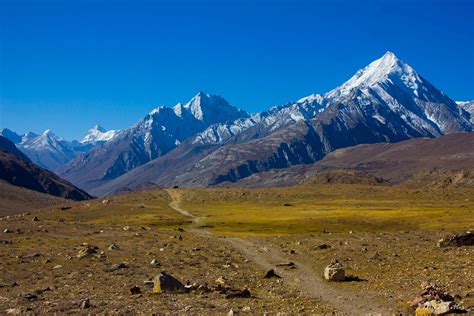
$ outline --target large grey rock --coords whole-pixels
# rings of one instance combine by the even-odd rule
[[[324,272],[324,276],[326,280],[331,281],[335,281],[340,282],[345,280],[345,270],[342,264],[336,260],[330,264],[325,268]]]
[[[187,292],[187,290],[183,284],[177,279],[171,275],[163,271],[153,279],[154,285],[153,292],[156,293],[183,293]]]

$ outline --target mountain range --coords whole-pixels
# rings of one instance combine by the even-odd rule
[[[259,113],[250,114],[231,105],[220,96],[200,92],[185,104],[179,103],[173,107],[160,107],[152,111],[131,127],[120,131],[107,132],[97,126],[80,142],[66,142],[48,131],[41,135],[21,136],[5,130],[1,134],[17,143],[18,148],[37,163],[55,171],[62,177],[95,195],[105,195],[119,191],[151,186],[206,186],[237,182],[258,173],[303,164],[313,164],[335,150],[355,145],[387,142],[394,143],[413,138],[425,137],[432,138],[452,133],[472,132],[474,128],[473,102],[455,102],[391,52],[386,52],[383,56],[357,72],[347,82],[324,94],[314,94]],[[46,154],[36,148],[48,147]]]
[[[75,158],[80,154],[88,151],[94,147],[107,141],[113,138],[119,132],[114,130],[107,131],[100,126],[98,124],[88,131],[81,141],[74,140],[70,141],[65,140],[51,131],[47,130],[40,134],[30,132],[20,135],[13,131],[7,128],[0,130],[0,135],[10,140],[25,154],[35,163],[43,168],[53,171],[67,163]]]

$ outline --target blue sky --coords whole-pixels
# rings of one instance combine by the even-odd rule
[[[455,100],[474,99],[474,0],[421,1],[343,1],[261,0],[181,1],[29,0],[0,0],[0,127],[8,127],[19,132],[32,131],[39,132],[49,128],[65,138],[80,138],[88,128],[98,123],[109,129],[121,129],[130,126],[155,107],[185,102],[199,91],[220,94],[233,104],[252,112],[258,111],[314,93],[324,93],[345,81],[357,70],[390,50]]]

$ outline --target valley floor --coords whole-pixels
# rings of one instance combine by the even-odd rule
[[[227,313],[231,310],[243,313],[279,312],[329,314],[336,312],[347,314],[387,313],[412,313],[408,305],[420,293],[423,282],[437,282],[472,312],[474,304],[473,281],[473,255],[471,247],[438,248],[436,242],[447,234],[472,229],[474,222],[474,189],[421,189],[384,185],[307,185],[288,188],[266,189],[242,189],[236,188],[151,190],[109,197],[103,200],[72,202],[23,214],[1,218],[0,255],[0,312],[82,312],[80,305],[88,298],[88,313],[117,312],[135,312]],[[185,283],[207,285],[208,291],[195,291],[185,294],[153,294],[144,282],[163,270]],[[350,277],[347,282],[326,282],[322,276],[323,268],[334,259],[340,260]],[[77,254],[86,247],[84,243],[98,246],[97,252],[79,259]],[[236,293],[249,288],[251,298],[230,298],[228,293]],[[272,268],[281,278],[264,278],[265,273]],[[142,294],[131,294],[129,289],[138,285]],[[116,263],[124,263],[125,268],[111,269]],[[160,265],[149,264],[155,258]]]

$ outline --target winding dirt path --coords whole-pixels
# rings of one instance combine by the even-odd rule
[[[310,267],[291,258],[286,257],[282,252],[277,250],[266,244],[263,239],[253,238],[217,237],[210,232],[198,227],[204,217],[199,217],[180,207],[181,193],[176,190],[169,189],[167,191],[172,200],[169,204],[171,208],[185,216],[192,218],[193,220],[190,231],[197,234],[208,236],[229,244],[244,255],[248,260],[252,261],[263,268],[263,272],[273,269],[289,283],[295,286],[309,297],[319,299],[326,302],[334,308],[345,314],[352,315],[391,315],[390,309],[382,303],[375,300],[373,296],[368,293],[353,293],[336,288],[326,281]],[[291,261],[296,265],[296,269],[288,269],[277,267],[277,264]]]

